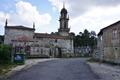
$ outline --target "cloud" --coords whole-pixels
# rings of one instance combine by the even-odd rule
[[[55,10],[60,11],[63,6],[63,3],[65,3],[65,7],[66,7],[70,16],[70,19],[69,26],[71,26],[71,31],[75,32],[76,33],[80,33],[78,32],[85,30],[83,29],[94,30],[98,33],[101,28],[108,26],[108,25],[113,23],[120,19],[120,0],[48,0],[51,4],[53,6],[53,10]],[[40,11],[38,11],[37,7],[28,2],[19,0],[16,0],[15,11],[12,11],[12,10],[8,13],[1,11],[0,12],[0,25],[4,26],[5,18],[7,17],[9,22],[7,23],[10,25],[17,25],[21,24],[27,26],[31,26],[32,28],[32,23],[34,22],[36,23],[37,33],[39,30],[39,32],[43,31],[43,32],[47,30],[49,32],[55,29],[53,29],[49,28],[55,26],[53,23],[51,26],[51,22],[52,18],[50,14],[48,13],[43,13],[42,15]],[[1,30],[0,32],[1,34]]]
[[[0,12],[0,23],[2,26],[5,22],[6,17],[9,18],[10,18],[10,15],[6,13],[2,12]]]
[[[94,30],[98,33],[100,29],[109,25],[119,20],[120,18],[120,13],[119,8],[120,10],[120,5],[119,5],[115,7],[94,7],[89,10],[89,11],[84,14],[79,16],[80,17],[74,18],[70,21],[70,25],[72,26],[72,31],[74,31],[79,32],[85,30],[83,29],[87,29],[91,31],[92,30]]]
[[[87,12],[90,8],[98,6],[106,6],[104,7],[108,6],[111,7],[112,6],[116,6],[120,4],[120,0],[91,0],[93,1],[89,0],[74,0],[76,1],[72,0],[49,0],[53,6],[55,8],[59,10],[59,12],[62,7],[64,1],[67,8],[70,13],[71,17],[78,17],[78,16],[83,14]]]
[[[53,8],[56,8],[59,12],[63,6],[63,3],[65,3],[65,6],[69,12],[71,17],[75,17],[79,16],[79,15],[84,13],[85,12],[92,6],[94,6],[92,5],[96,3],[95,2],[90,0],[74,0],[76,1],[72,0],[49,0],[53,6]]]
[[[0,21],[3,21],[1,23],[3,24],[5,21],[6,16],[8,19],[8,25],[20,25],[18,24],[22,25],[21,24],[25,26],[31,26],[31,28],[34,21],[36,25],[36,30],[38,31],[41,25],[42,26],[49,25],[52,19],[52,18],[49,13],[40,14],[40,12],[38,11],[36,6],[34,6],[28,2],[22,1],[16,1],[16,3],[15,7],[16,7],[15,11],[11,11],[13,12],[11,13],[0,12]]]
[[[68,0],[49,0],[47,1],[51,2],[52,6],[53,6],[53,10],[57,10],[60,11],[63,6],[64,3],[65,5],[65,6],[68,10],[69,8]]]
[[[4,34],[4,28],[6,16],[9,20],[10,16],[10,15],[6,13],[0,11],[0,34],[4,35],[2,34]]]
[[[116,6],[120,4],[120,0],[94,0],[96,5],[105,6]]]
[[[37,10],[36,6],[32,6],[31,4],[27,2],[20,1],[16,3],[16,11],[15,18],[16,16],[20,19],[18,20],[21,21],[23,23],[32,24],[30,23],[34,22],[38,25],[45,25],[50,23],[51,19],[50,13],[49,15],[48,13],[40,14],[41,13]]]
[[[71,27],[71,31],[76,33],[80,33],[78,32],[85,30],[83,29],[94,30],[98,33],[100,29],[109,25],[119,20],[120,18],[120,0],[74,0],[76,1],[72,0],[64,0],[65,2],[66,5],[67,3],[67,9],[70,16],[70,21],[69,23]],[[63,1],[63,0],[49,0],[53,6],[54,7],[59,10],[61,10],[59,9],[63,7],[60,7],[60,6]]]

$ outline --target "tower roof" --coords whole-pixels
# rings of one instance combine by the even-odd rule
[[[67,10],[64,8],[62,8],[61,13],[67,13]]]
[[[61,9],[61,13],[67,13],[67,9],[65,9],[65,5],[63,3],[63,8]]]

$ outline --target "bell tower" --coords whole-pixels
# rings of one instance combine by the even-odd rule
[[[60,28],[58,30],[59,34],[63,36],[68,36],[69,34],[70,28],[68,28],[68,25],[69,17],[67,13],[68,13],[64,6],[64,4],[62,10],[61,8],[59,23],[60,21]]]

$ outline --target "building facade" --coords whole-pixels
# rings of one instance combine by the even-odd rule
[[[98,35],[98,39],[97,50],[96,54],[97,56],[96,55],[97,58],[102,60],[116,63],[120,63],[120,21],[117,22],[112,24],[102,29],[101,30]]]
[[[7,20],[6,19],[5,28],[5,37],[4,42],[5,44],[9,44],[13,46],[15,50],[15,54],[17,52],[24,52],[25,50],[26,54],[26,55],[30,56],[39,57],[45,56],[50,57],[61,57],[65,55],[72,56],[74,51],[73,44],[73,40],[72,35],[71,37],[69,33],[70,29],[69,27],[68,29],[68,23],[69,19],[67,10],[63,7],[60,13],[60,20],[59,18],[60,23],[60,27],[57,32],[53,34],[43,33],[35,33],[35,24],[33,24],[33,28],[30,28],[22,26],[8,26]]]

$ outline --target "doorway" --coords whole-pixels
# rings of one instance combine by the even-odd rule
[[[58,58],[62,58],[62,52],[61,48],[58,48]]]

